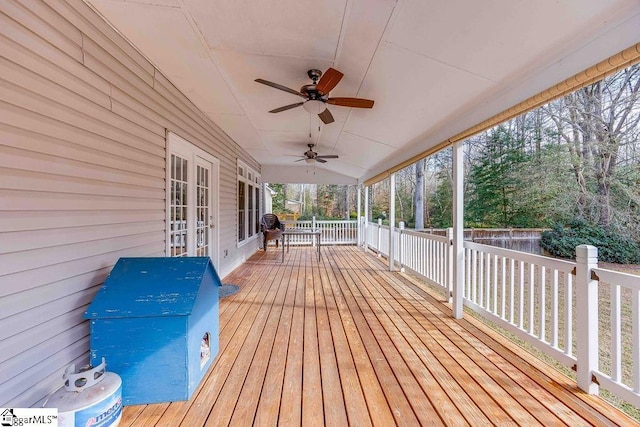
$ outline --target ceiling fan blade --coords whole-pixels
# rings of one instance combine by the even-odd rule
[[[329,93],[340,81],[344,74],[332,68],[329,68],[321,77],[317,84],[317,90],[325,94]]]
[[[323,159],[316,157],[315,160],[320,163],[326,163],[327,161]]]
[[[279,84],[262,79],[255,79],[256,82],[275,88],[292,94],[297,95],[306,99],[308,97],[307,96],[298,91],[289,88]]]
[[[336,159],[340,157],[337,155],[319,155],[315,157],[317,158],[315,159]]]
[[[364,99],[360,98],[340,97],[334,98],[329,98],[326,102],[333,105],[343,106],[347,107],[364,108],[372,108],[374,104],[373,100]]]
[[[335,121],[331,113],[328,109],[325,109],[324,111],[318,114],[318,115],[323,122],[325,124],[329,124]]]
[[[296,160],[293,162],[298,162],[306,160],[307,159],[304,158]]]
[[[272,113],[276,113],[288,110],[302,105],[304,103],[302,102],[298,103],[292,104],[277,108],[268,112]]]

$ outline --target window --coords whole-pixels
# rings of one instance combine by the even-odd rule
[[[246,202],[245,191],[246,183],[242,180],[239,179],[238,186],[238,241],[244,241],[246,234],[245,219],[246,213],[245,206]]]
[[[260,229],[260,180],[258,174],[240,161],[238,161],[238,199],[238,243],[245,242],[258,234]]]
[[[254,211],[255,223],[254,231],[256,235],[260,232],[260,212],[259,205],[260,191],[259,191],[257,186],[256,185],[254,194],[255,198],[254,206],[256,207]]]

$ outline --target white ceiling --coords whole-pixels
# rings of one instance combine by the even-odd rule
[[[282,0],[278,1],[224,0],[87,0],[204,112],[261,164],[264,181],[277,182],[286,177],[289,182],[360,182],[535,94],[640,41],[640,0]],[[328,106],[337,121],[325,126],[301,107],[271,115],[268,110],[301,101],[300,97],[254,82],[259,77],[297,90],[309,81],[307,69],[339,69],[345,76],[330,95],[375,99],[373,110]],[[318,154],[338,154],[340,158],[312,168],[294,162],[310,142],[316,142]]]

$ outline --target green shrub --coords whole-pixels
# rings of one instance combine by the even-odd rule
[[[575,246],[587,244],[598,248],[598,257],[599,261],[626,264],[640,264],[640,247],[637,242],[600,226],[591,224],[579,220],[575,220],[566,226],[559,224],[555,224],[550,231],[542,232],[540,245],[552,255],[567,258],[575,258]]]

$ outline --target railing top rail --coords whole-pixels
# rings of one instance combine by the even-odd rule
[[[404,229],[403,234],[414,236],[444,243],[449,243],[449,239],[445,236],[436,235],[419,231],[416,231],[412,229]]]
[[[352,223],[357,224],[357,220],[315,220],[316,223]],[[282,222],[291,223],[311,223],[314,221],[312,220],[282,220]]]
[[[506,249],[488,245],[468,241],[464,241],[464,247],[466,248],[509,258],[512,258],[516,260],[528,262],[532,264],[553,268],[566,273],[571,273],[576,264],[575,262],[565,261],[539,255],[530,254],[514,250]]]
[[[620,285],[631,289],[640,290],[640,276],[632,274],[621,272],[600,268],[592,268],[601,283],[604,282],[611,284]]]
[[[490,231],[488,232],[495,231],[500,232],[511,231],[534,232],[540,232],[549,230],[549,228],[478,228],[468,227],[463,229],[466,231]],[[447,228],[423,228],[418,231],[445,231]]]
[[[372,226],[378,226],[378,223],[376,222],[369,222],[368,224]],[[387,225],[383,225],[385,224],[379,226],[382,228],[388,229],[390,227]]]

